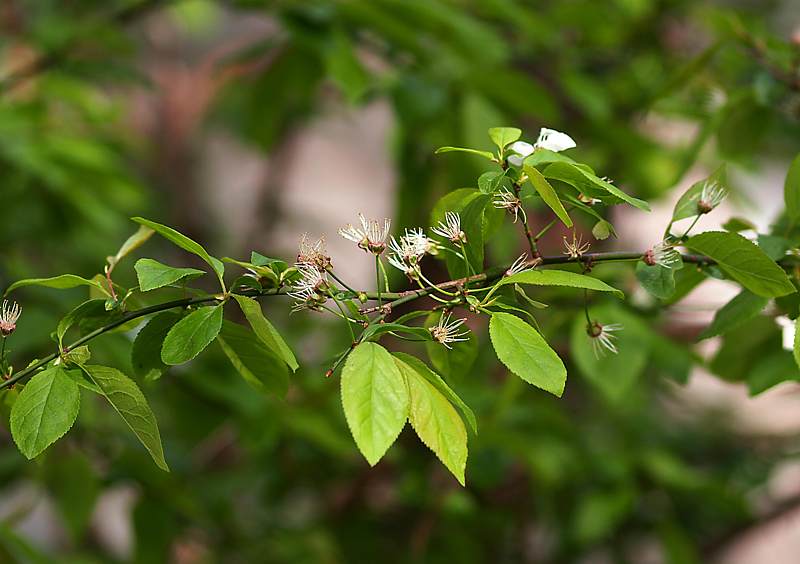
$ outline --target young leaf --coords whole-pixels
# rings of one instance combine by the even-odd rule
[[[168,365],[175,365],[184,363],[194,358],[210,344],[220,331],[223,317],[223,303],[215,306],[202,307],[191,313],[182,319],[171,328],[166,337],[161,352],[161,360]]]
[[[12,408],[10,419],[11,434],[19,449],[26,458],[33,459],[67,432],[72,426],[77,416],[80,405],[80,392],[77,384],[67,376],[64,369],[58,365],[47,369],[33,376],[23,389]]]
[[[157,466],[163,470],[169,472],[169,468],[165,460],[160,434],[155,417],[145,397],[134,381],[115,368],[96,365],[87,365],[83,368],[95,384],[99,387],[106,398],[127,424],[150,454]]]
[[[615,293],[620,298],[624,297],[624,293],[615,288],[596,278],[567,271],[547,269],[549,270],[530,270],[522,272],[505,277],[498,282],[497,286],[502,286],[512,284],[525,284],[545,286],[563,286]]]
[[[464,152],[473,154],[481,156],[489,160],[494,160],[494,156],[491,152],[467,148],[447,146],[436,149],[435,154],[445,153],[452,152]]]
[[[421,360],[409,354],[400,352],[397,352],[392,355],[409,366],[417,373],[423,377],[459,409],[471,428],[476,435],[477,433],[477,422],[473,412],[447,384],[440,375],[433,371]]]
[[[554,189],[549,183],[539,170],[531,166],[524,166],[524,171],[530,182],[546,204],[556,215],[566,227],[572,227],[573,223]]]
[[[342,371],[341,380],[341,397],[346,420],[357,445],[369,463],[373,467],[396,439],[403,427],[409,412],[409,396],[407,383],[391,355],[378,344],[367,342],[356,346],[349,356]]]
[[[135,233],[130,236],[123,244],[116,254],[116,255],[107,257],[109,268],[113,270],[116,265],[124,258],[145,243],[155,232],[151,229],[143,225],[140,225]]]
[[[724,272],[752,292],[763,297],[778,297],[795,292],[795,288],[784,271],[760,249],[750,241],[735,233],[725,232],[706,232],[692,237],[686,242],[686,246],[715,260]]]
[[[210,256],[206,250],[198,243],[175,230],[167,226],[139,217],[133,217],[133,221],[152,229],[171,242],[189,252],[198,256],[210,265],[215,272],[223,289],[225,288],[223,279],[224,271],[224,265],[220,260]]]
[[[752,293],[747,290],[743,290],[739,294],[717,311],[710,326],[699,335],[698,340],[700,340],[723,334],[737,327],[760,313],[766,306],[770,299]]]
[[[796,223],[800,218],[800,154],[798,154],[791,163],[785,180],[784,189],[784,196],[787,213],[790,218]]]
[[[10,285],[5,291],[6,295],[17,288],[34,285],[60,289],[68,289],[83,286],[88,286],[100,289],[105,293],[105,289],[97,282],[93,280],[89,280],[79,276],[70,274],[64,274],[58,276],[47,278],[37,278],[20,280]]]
[[[294,354],[279,333],[263,314],[261,306],[256,300],[242,295],[233,294],[234,299],[236,300],[249,323],[256,334],[266,346],[278,355],[290,367],[293,372],[297,370],[299,366]]]
[[[644,289],[657,298],[664,300],[670,298],[675,291],[675,269],[671,268],[667,268],[660,265],[647,265],[642,261],[638,261],[636,267],[636,276]]]
[[[463,487],[465,484],[465,471],[467,456],[467,433],[463,422],[451,403],[433,384],[410,365],[396,357],[395,363],[407,382],[410,401],[408,418],[412,426],[424,444],[429,447],[456,478]]]
[[[724,188],[726,185],[726,169],[723,164],[710,176],[706,179],[694,183],[680,198],[676,204],[673,212],[672,221],[673,222],[699,215],[698,207],[698,203],[704,188],[707,184],[717,183]]]
[[[229,321],[224,321],[217,339],[221,347],[233,366],[245,380],[259,390],[273,393],[279,397],[283,398],[288,390],[289,378],[286,364],[258,338],[254,332],[243,326]]]
[[[520,129],[512,127],[495,127],[489,129],[488,132],[490,138],[501,151],[508,145],[518,140],[523,132]]]
[[[172,311],[165,311],[155,316],[140,330],[135,339],[131,351],[131,363],[136,376],[145,380],[154,380],[160,377],[169,367],[161,360],[161,350],[167,335],[174,325],[182,318],[182,314]]]
[[[515,374],[524,380],[559,397],[562,395],[567,377],[566,369],[562,361],[535,329],[514,315],[495,311],[491,318],[489,328],[492,343],[499,360]]]
[[[177,268],[165,265],[153,259],[146,258],[142,258],[135,263],[134,268],[136,272],[139,284],[139,289],[143,292],[149,291],[173,284],[185,279],[185,280],[196,278],[205,274],[203,271],[192,268]]]

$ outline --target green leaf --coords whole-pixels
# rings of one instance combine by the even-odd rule
[[[477,422],[473,412],[447,384],[440,375],[433,371],[421,360],[409,354],[400,352],[396,352],[392,355],[409,366],[417,373],[423,377],[460,410],[462,414],[475,434],[477,434]]]
[[[367,90],[370,81],[369,76],[357,56],[353,44],[347,34],[342,29],[337,29],[332,33],[328,46],[324,51],[326,67],[328,75],[345,95],[351,104],[358,102]]]
[[[69,329],[74,325],[84,319],[98,317],[96,316],[110,317],[105,310],[106,299],[94,299],[84,302],[72,310],[63,318],[58,323],[56,332],[59,344],[59,347],[63,349],[63,338]]]
[[[567,375],[563,362],[534,328],[512,314],[496,312],[491,317],[489,328],[492,343],[499,360],[515,374],[527,382],[560,397],[563,392]]]
[[[140,225],[135,233],[130,236],[123,244],[114,256],[108,256],[107,261],[110,269],[112,269],[124,258],[144,244],[155,232],[151,229],[143,225]]]
[[[445,153],[452,152],[464,152],[473,154],[481,156],[489,160],[494,160],[494,156],[491,152],[474,149],[457,147],[447,146],[436,149],[435,154]]]
[[[793,355],[796,363],[800,368],[800,316],[795,319],[795,332],[793,350]]]
[[[182,319],[172,327],[165,338],[161,353],[161,360],[168,365],[175,365],[184,363],[194,358],[212,342],[221,329],[223,316],[223,303],[215,306],[202,307],[191,313]]]
[[[724,230],[732,232],[738,232],[750,230],[754,231],[758,229],[752,222],[746,219],[739,217],[732,217],[725,222],[722,226]]]
[[[146,258],[142,258],[135,263],[134,268],[136,272],[139,284],[139,289],[143,292],[149,291],[173,284],[185,279],[191,279],[196,278],[205,274],[203,271],[192,268],[177,268],[165,265],[153,259]]]
[[[433,384],[410,365],[396,357],[394,361],[407,382],[410,401],[408,418],[412,426],[424,444],[429,447],[464,487],[465,484],[465,472],[467,456],[467,433],[463,422],[452,404]]]
[[[243,326],[229,321],[224,321],[217,339],[221,347],[233,366],[245,380],[259,390],[273,393],[282,399],[287,394],[289,382],[288,370],[284,361],[280,358],[259,339],[254,332]]]
[[[175,230],[167,226],[139,217],[134,217],[132,220],[155,231],[168,240],[181,248],[202,258],[206,263],[210,265],[218,277],[221,287],[225,289],[223,278],[224,272],[224,264],[218,259],[213,257],[198,243]]]
[[[357,445],[369,463],[373,467],[396,439],[403,427],[409,412],[409,396],[408,387],[392,356],[378,344],[367,342],[356,346],[347,359],[341,375],[341,396],[346,420]]]
[[[267,319],[264,315],[260,304],[254,299],[244,296],[236,294],[232,294],[233,298],[236,300],[245,316],[255,333],[264,344],[281,358],[290,367],[293,372],[297,370],[299,365],[292,351],[275,328]]]
[[[167,311],[154,316],[138,333],[133,343],[131,351],[131,362],[134,373],[139,378],[150,381],[159,378],[169,368],[161,359],[162,347],[169,331],[182,317],[182,313]]]
[[[509,183],[509,182],[503,171],[489,171],[480,175],[478,179],[478,187],[481,193],[491,194],[500,190],[504,183]]]
[[[727,186],[725,165],[722,165],[711,175],[707,178],[693,184],[680,198],[676,204],[673,212],[672,221],[673,222],[699,215],[698,206],[699,200],[704,187],[708,183],[719,183],[723,188]]]
[[[698,340],[705,339],[723,334],[735,328],[759,314],[765,308],[769,301],[769,299],[752,293],[747,290],[743,290],[739,294],[717,311],[710,326],[699,335]]]
[[[794,222],[800,220],[800,154],[798,154],[791,163],[785,180],[784,189],[784,196],[787,214]]]
[[[10,422],[12,436],[18,448],[26,458],[33,459],[67,432],[72,426],[77,416],[80,405],[80,392],[77,384],[66,375],[63,368],[56,366],[35,374],[22,390],[12,408]]]
[[[548,207],[553,211],[566,227],[572,227],[573,223],[554,189],[538,169],[525,165],[524,170],[530,182]]]
[[[37,278],[20,280],[10,285],[5,291],[5,296],[17,288],[33,285],[59,289],[68,289],[83,286],[88,286],[97,288],[101,290],[105,293],[105,289],[97,282],[93,280],[89,280],[79,276],[70,274],[65,274],[48,278]]]
[[[422,327],[404,325],[400,323],[391,322],[379,323],[381,324],[372,325],[365,329],[360,340],[364,341],[371,340],[381,335],[392,332],[409,334],[415,336],[420,340],[431,341],[432,337],[431,332]]]
[[[467,340],[453,343],[451,350],[436,342],[425,342],[425,348],[432,365],[441,374],[451,380],[460,381],[468,375],[477,358],[479,350],[477,338],[471,330],[467,335]],[[437,323],[441,314],[437,312],[432,312],[425,321],[425,327],[429,327]]]
[[[102,393],[127,424],[150,454],[157,466],[163,470],[169,472],[169,468],[165,460],[161,439],[156,419],[145,397],[134,381],[115,368],[96,365],[88,365],[83,367],[89,376],[102,391]]]
[[[495,127],[489,129],[488,132],[490,138],[501,151],[508,145],[518,140],[523,132],[520,129],[512,127]]]
[[[755,364],[747,375],[747,384],[750,396],[755,396],[781,383],[789,381],[795,382],[800,381],[800,372],[797,365],[788,351],[780,350],[761,358],[757,359]]]
[[[433,224],[443,219],[446,211],[451,211],[459,213],[461,218],[461,226],[467,238],[466,249],[466,254],[474,272],[479,272],[483,271],[484,249],[484,210],[491,199],[491,195],[482,193],[471,190],[459,190],[447,195],[440,202],[452,194],[458,193],[459,199],[453,202],[449,209],[441,209],[438,203],[432,214]],[[467,272],[464,261],[454,254],[447,252],[445,258],[450,275],[455,278],[466,276]],[[452,243],[446,241],[442,243],[452,247]],[[457,252],[461,252],[461,248],[457,248]]]
[[[611,292],[620,297],[624,297],[623,292],[594,277],[561,270],[547,269],[540,270],[536,269],[522,272],[505,277],[498,282],[496,286],[503,286],[511,284],[526,284],[544,286],[563,286],[607,292]]]
[[[612,224],[605,220],[601,219],[596,222],[592,229],[592,235],[598,240],[603,240],[607,239],[610,235],[615,234],[614,229]]]
[[[668,268],[658,265],[647,265],[643,261],[639,261],[636,266],[636,275],[643,288],[657,298],[665,300],[671,297],[675,291],[676,287],[675,280],[675,268]]]
[[[561,181],[571,185],[581,193],[587,196],[598,199],[605,203],[614,204],[625,202],[644,211],[650,211],[650,207],[645,201],[632,197],[612,184],[598,177],[592,173],[577,165],[564,162],[555,162],[548,165],[542,172],[545,177]]]
[[[763,297],[777,297],[795,292],[795,288],[784,271],[760,249],[750,241],[735,233],[725,232],[705,232],[690,238],[684,245],[715,260],[724,272],[752,292]]]

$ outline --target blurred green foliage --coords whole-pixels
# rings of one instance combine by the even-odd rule
[[[491,149],[485,129],[501,123],[520,124],[528,133],[548,124],[581,139],[585,160],[642,198],[662,198],[698,159],[755,169],[763,156],[790,158],[798,151],[798,46],[774,35],[775,20],[792,2],[709,3],[686,0],[458,1],[454,0],[288,1],[60,2],[11,2],[1,17],[4,79],[0,81],[0,249],[0,288],[22,278],[68,272],[90,276],[132,231],[129,215],[157,216],[212,247],[225,236],[202,220],[210,212],[193,199],[192,137],[213,124],[265,152],[278,152],[291,131],[335,103],[361,105],[380,98],[391,104],[395,120],[391,147],[398,176],[397,223],[424,224],[434,203],[449,190],[474,185],[480,169],[472,156],[433,157],[435,147],[453,145]],[[370,470],[353,447],[335,385],[318,369],[342,346],[342,337],[309,318],[282,319],[278,307],[268,311],[307,345],[286,402],[260,396],[232,372],[219,347],[154,383],[140,382],[159,420],[172,473],[160,473],[111,409],[87,396],[76,429],[35,463],[24,462],[5,433],[0,458],[2,491],[31,480],[51,496],[68,536],[56,552],[37,545],[14,532],[24,514],[6,517],[0,530],[0,561],[114,562],[114,555],[97,543],[87,523],[99,494],[120,485],[134,485],[134,561],[316,562],[423,561],[571,561],[597,554],[634,563],[643,545],[659,547],[668,562],[703,561],[735,533],[757,520],[751,499],[791,448],[780,440],[757,445],[736,433],[722,412],[678,417],[667,400],[675,392],[669,380],[686,380],[689,352],[658,334],[658,316],[644,323],[636,312],[614,308],[625,321],[630,346],[592,381],[573,375],[565,399],[550,398],[499,369],[481,333],[470,372],[440,369],[478,416],[481,433],[471,438],[467,488],[462,490],[407,429],[382,463]],[[135,114],[128,91],[162,86],[146,73],[145,21],[154,19],[179,28],[189,46],[210,43],[217,25],[235,16],[263,17],[280,31],[213,64],[224,77],[194,127],[158,136],[130,126]],[[86,290],[58,292],[32,288],[18,293],[26,310],[13,341],[15,359],[31,359],[51,351],[50,331]],[[729,334],[709,368],[729,380],[741,380],[780,351],[779,332],[771,318],[757,316]],[[546,334],[559,350],[569,348],[575,309],[561,293],[541,297],[551,305]],[[117,332],[94,345],[93,357],[133,374],[127,352],[131,335]],[[652,137],[641,121],[646,115],[690,124],[691,137],[669,145]],[[494,264],[516,256],[512,234],[502,231],[488,246]],[[621,391],[607,382],[627,370],[630,384]],[[624,271],[610,266],[600,274],[614,279]]]

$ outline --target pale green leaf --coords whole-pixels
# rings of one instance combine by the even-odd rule
[[[123,244],[115,255],[107,258],[108,265],[112,269],[124,258],[144,244],[155,232],[151,229],[143,225],[140,225],[135,233],[130,236]]]
[[[435,152],[437,154],[441,153],[456,152],[463,152],[478,155],[490,160],[494,160],[494,156],[491,152],[474,149],[457,147],[447,146],[438,148]]]
[[[525,165],[524,171],[532,185],[545,203],[556,215],[566,227],[572,227],[573,223],[556,192],[539,170],[531,166]]]
[[[560,397],[563,392],[567,375],[565,366],[558,356],[535,329],[514,315],[495,311],[491,318],[489,328],[492,343],[499,360],[515,374],[527,382]]]
[[[127,424],[150,454],[157,466],[168,473],[169,468],[165,460],[161,439],[156,419],[145,397],[134,381],[115,368],[96,365],[88,365],[83,367],[89,376],[102,391],[102,393]]]
[[[508,145],[518,140],[523,132],[519,129],[514,127],[493,127],[488,130],[489,137],[501,151]]]
[[[223,303],[215,306],[202,307],[191,313],[182,319],[172,327],[165,338],[161,353],[161,360],[168,365],[175,365],[184,363],[194,358],[210,344],[220,331],[223,317]]]
[[[753,243],[736,233],[724,232],[706,232],[692,237],[685,243],[687,247],[712,258],[726,274],[755,294],[765,297],[778,297],[795,292],[795,288],[784,271],[760,249]]]
[[[223,279],[224,271],[224,265],[220,260],[213,257],[198,243],[188,237],[169,227],[140,217],[133,217],[133,221],[152,229],[171,242],[185,250],[198,256],[211,266],[218,278],[223,289],[225,288]]]
[[[153,259],[146,258],[142,258],[135,263],[134,268],[136,272],[139,284],[139,288],[142,292],[146,292],[176,283],[182,280],[187,280],[199,277],[205,274],[203,271],[192,268],[177,268],[165,265]]]
[[[399,358],[395,358],[396,365],[405,378],[408,386],[410,401],[408,418],[412,426],[424,444],[429,447],[456,478],[463,487],[465,484],[465,472],[467,456],[467,433],[463,422],[453,406],[444,394],[414,368]]]
[[[347,359],[341,375],[341,397],[346,420],[357,445],[369,463],[374,466],[396,439],[403,427],[409,412],[409,395],[407,385],[392,356],[382,347],[375,343],[367,342],[356,346]]]
[[[22,390],[12,408],[10,419],[11,434],[19,449],[26,458],[33,459],[67,432],[72,426],[78,414],[80,405],[80,392],[77,384],[67,376],[64,369],[59,366],[54,366],[34,375]]]
[[[236,294],[232,294],[233,298],[236,300],[254,332],[265,345],[279,356],[294,371],[298,370],[299,365],[292,351],[280,334],[264,315],[260,304],[254,299],[244,296]]]
[[[623,292],[594,277],[566,271],[550,269],[539,269],[520,272],[503,278],[496,285],[501,286],[512,284],[526,284],[544,286],[564,286],[606,292],[612,292],[620,297],[624,297]]]
[[[58,289],[68,289],[83,286],[88,286],[100,289],[105,293],[105,289],[96,281],[87,279],[76,275],[67,274],[57,276],[48,278],[36,278],[20,280],[10,285],[5,291],[6,295],[12,291],[21,287],[30,286],[34,285]]]

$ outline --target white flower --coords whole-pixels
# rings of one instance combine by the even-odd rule
[[[565,248],[565,254],[574,259],[578,259],[589,250],[591,245],[588,242],[584,243],[581,236],[576,236],[575,232],[572,233],[572,242],[568,241],[566,237],[563,237],[563,240]]]
[[[704,182],[697,204],[697,210],[699,214],[706,214],[710,212],[715,208],[727,197],[728,191],[722,185],[715,181],[707,181]]]
[[[496,195],[492,203],[494,208],[507,210],[509,213],[514,215],[514,223],[517,222],[520,211],[523,215],[523,221],[526,221],[524,209],[522,209],[522,202],[518,197],[507,189],[504,189]]]
[[[643,260],[648,266],[659,266],[670,269],[681,263],[681,256],[668,241],[662,241],[654,246],[645,253]]]
[[[318,269],[323,271],[328,269],[331,265],[331,260],[326,251],[325,237],[323,236],[312,242],[308,233],[303,233],[299,245],[299,251],[297,257],[297,263],[313,264]]]
[[[328,288],[327,273],[319,270],[314,264],[302,263],[298,263],[294,266],[300,274],[300,279],[294,282],[292,290],[286,294],[298,301],[292,306],[292,311],[298,311],[304,309],[316,309],[328,299],[325,293]]]
[[[623,330],[622,324],[611,324],[603,325],[595,321],[587,326],[587,333],[589,337],[594,355],[598,359],[608,351],[614,354],[618,353],[617,347],[613,342],[617,337],[613,333]]]
[[[541,128],[539,134],[537,141],[533,145],[524,141],[518,141],[510,145],[508,149],[512,152],[507,159],[508,163],[516,167],[521,167],[525,158],[530,155],[537,149],[544,149],[557,152],[576,147],[575,141],[567,134],[548,128]]]
[[[8,300],[3,300],[2,307],[0,310],[0,335],[6,337],[10,335],[15,331],[17,321],[21,315],[22,309],[16,302],[8,302]]]
[[[523,165],[524,158],[528,156],[534,152],[536,146],[524,141],[517,141],[509,146],[509,150],[515,153],[508,157],[508,162],[514,166],[519,167]]]
[[[535,144],[535,148],[543,148],[554,152],[558,152],[576,147],[576,143],[569,135],[552,129],[545,128],[541,128],[537,141]]]
[[[541,261],[540,257],[530,262],[527,253],[524,253],[518,257],[506,271],[504,275],[509,276],[534,269]]]
[[[449,343],[464,341],[468,340],[469,329],[465,329],[462,331],[459,330],[467,318],[457,319],[451,322],[451,313],[441,315],[438,325],[428,328],[434,340],[442,344],[449,349],[452,349]]]
[[[431,228],[432,232],[445,238],[454,243],[458,243],[465,244],[467,241],[465,233],[461,230],[461,224],[460,215],[455,212],[448,211],[445,215],[445,221],[440,221],[438,226]]]
[[[434,255],[438,253],[438,244],[427,236],[422,228],[414,228],[412,229],[406,229],[403,238],[407,245],[414,248],[416,253],[420,258],[426,254]]]
[[[391,227],[391,219],[385,218],[382,226],[379,221],[374,219],[368,220],[359,212],[359,218],[361,225],[361,229],[357,228],[350,224],[338,230],[339,234],[343,237],[358,244],[359,247],[366,251],[379,255],[385,250],[387,237]]]

